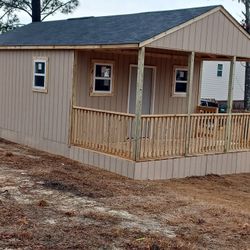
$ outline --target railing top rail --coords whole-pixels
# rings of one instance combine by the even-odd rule
[[[152,115],[142,115],[142,118],[160,118],[177,117],[186,117],[189,115],[187,114],[156,114]],[[207,117],[207,116],[211,117],[218,116],[226,116],[229,114],[225,113],[194,113],[190,115],[192,116]]]
[[[85,107],[73,106],[73,109],[83,110],[88,111],[100,113],[104,113],[109,114],[123,116],[130,117],[134,118],[136,116],[133,114],[118,112],[108,111],[99,109],[87,108]],[[152,114],[148,115],[142,115],[142,118],[160,118],[177,117],[186,117],[189,115],[187,114]],[[218,117],[222,116],[226,116],[229,114],[225,113],[192,113],[191,116],[197,117],[195,116],[204,117],[210,116],[208,117],[214,117],[218,116]],[[233,116],[250,116],[250,112],[248,113],[232,113]]]
[[[212,117],[216,117],[217,116],[218,117],[223,116],[221,117],[225,116],[229,116],[228,115],[227,113],[194,113],[190,115],[195,117],[196,116],[202,117],[202,116],[206,117],[207,116]]]
[[[160,118],[175,117],[186,117],[189,115],[185,114],[156,114],[152,115],[142,115],[142,118]]]
[[[240,116],[245,115],[246,116],[250,116],[250,112],[245,112],[247,113],[232,113],[233,116],[239,115]]]
[[[191,116],[226,116],[230,114],[227,113],[195,113],[191,114]],[[250,116],[250,113],[231,113],[232,116]]]
[[[134,118],[136,116],[133,114],[118,112],[109,111],[96,109],[81,107],[77,106],[73,106],[73,109],[88,111],[99,113],[104,113],[109,114],[122,116]]]

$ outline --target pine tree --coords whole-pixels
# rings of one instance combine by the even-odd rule
[[[46,18],[59,12],[65,14],[69,14],[73,12],[77,8],[79,4],[79,0],[42,0],[40,3],[40,0],[0,0],[0,33],[8,31],[17,27],[20,25],[20,20],[18,16],[18,12],[23,12],[30,16],[32,21],[36,20],[37,21],[41,20],[42,21],[46,19]],[[40,15],[39,13],[40,18],[36,17],[34,20],[34,15],[32,9],[34,5],[40,5]]]

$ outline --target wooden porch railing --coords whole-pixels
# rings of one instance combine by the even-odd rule
[[[141,149],[140,158],[143,159],[166,158],[175,155],[184,155],[185,151],[185,139],[187,123],[187,115],[142,115],[142,130]]]
[[[142,129],[141,152],[141,159],[162,158],[177,156],[192,155],[216,152],[223,152],[225,147],[227,115],[215,114],[192,114],[190,118],[190,126],[187,125],[188,121],[188,115],[179,114],[181,115],[154,115],[142,116]],[[188,127],[191,129],[187,132]],[[186,144],[187,146],[187,152],[186,149]]]
[[[227,114],[210,113],[208,114],[191,114],[190,117],[186,114],[170,115],[142,115],[142,121],[140,147],[140,160],[163,159],[187,155],[196,155],[212,153],[223,153],[229,144],[229,151],[238,151],[250,149],[250,114],[242,113],[232,114],[231,119],[231,128],[230,133],[227,132],[229,115]],[[115,155],[126,158],[133,159],[135,147],[134,137],[135,127],[135,116],[130,114],[121,113],[78,107],[74,106],[72,115],[71,144],[93,150]],[[190,128],[188,132],[186,128]]]
[[[77,146],[81,146],[85,148],[103,152],[127,158],[132,158],[133,150],[133,138],[132,134],[134,130],[133,126],[134,122],[134,115],[105,111],[73,106],[72,113],[71,143]]]
[[[187,150],[186,154],[191,155],[199,154],[214,153],[220,153],[224,152],[225,148],[226,138],[226,128],[228,116],[227,114],[219,114],[212,113],[208,114],[192,114],[190,122],[189,143],[188,152]]]
[[[142,116],[142,128],[141,151],[140,156],[141,160],[152,159],[162,159],[170,157],[189,155],[196,155],[212,153],[222,153],[225,151],[227,140],[229,140],[229,151],[238,151],[250,149],[250,114],[232,114],[232,122],[231,126],[230,137],[227,139],[227,122],[229,118],[228,114],[209,113],[207,114],[191,114],[190,119],[190,126],[187,125],[188,119],[188,115],[146,115]],[[188,126],[190,129],[188,132],[187,130]]]
[[[243,150],[250,149],[250,114],[248,113],[239,114],[234,113],[232,116],[231,130],[230,149],[232,151],[238,151]]]

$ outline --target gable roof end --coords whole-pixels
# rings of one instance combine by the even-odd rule
[[[237,28],[249,39],[250,39],[250,35],[240,24],[223,6],[217,6],[217,7],[205,13],[186,22],[172,28],[151,38],[140,43],[139,47],[142,47],[147,45],[154,41],[159,39],[187,26],[204,18],[216,12],[221,11]]]
[[[204,14],[165,32],[158,35],[141,43],[140,46],[144,46],[156,48],[186,51],[192,51],[216,55],[235,56],[243,58],[250,57],[250,36],[230,14],[222,7],[219,7]]]

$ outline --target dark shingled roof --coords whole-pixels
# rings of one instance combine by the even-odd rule
[[[209,6],[205,7],[176,10],[152,12],[134,14],[99,17],[89,17],[57,21],[53,21],[38,23],[32,23],[7,33],[0,35],[0,46],[31,46],[33,45],[42,46],[85,45],[101,45],[124,44],[132,44],[142,42],[159,34],[199,16],[219,6]]]

